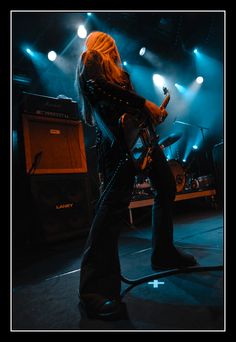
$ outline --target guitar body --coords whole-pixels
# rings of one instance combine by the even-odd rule
[[[132,159],[135,167],[140,171],[145,170],[148,166],[151,160],[151,155],[155,145],[160,137],[155,134],[155,129],[148,114],[144,115],[137,115],[125,113],[120,119],[120,125],[122,129],[123,140],[125,144],[126,151],[128,152]],[[167,88],[163,88],[164,94],[167,94],[161,106],[165,108],[170,100],[170,96],[168,92]]]
[[[125,147],[132,159],[135,167],[139,170],[143,170],[147,167],[151,160],[151,155],[154,145],[158,138],[155,133],[154,129],[151,124],[149,118],[144,121],[139,121],[133,114],[124,113],[120,119],[120,122],[122,129],[123,140],[125,141]]]

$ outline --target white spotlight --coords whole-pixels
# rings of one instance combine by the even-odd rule
[[[196,78],[196,82],[199,84],[203,83],[204,80],[202,76],[200,76]]]
[[[83,26],[85,25],[79,25],[77,32],[77,35],[80,36],[78,37],[83,39],[86,38],[87,34],[87,31],[85,27]]]
[[[51,61],[55,61],[57,57],[57,55],[55,51],[50,51],[48,54],[48,59]]]
[[[139,55],[142,56],[144,55],[146,51],[146,47],[142,47],[139,52]]]
[[[158,74],[154,74],[153,77],[153,81],[155,86],[159,87],[163,87],[164,85],[164,78],[160,75]]]

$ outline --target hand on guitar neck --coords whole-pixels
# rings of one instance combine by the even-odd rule
[[[124,113],[119,120],[121,128],[122,128],[121,132],[123,135],[125,149],[131,156],[135,166],[139,170],[143,170],[147,168],[152,159],[151,155],[157,141],[157,136],[155,130],[155,126],[159,124],[164,121],[168,114],[165,109],[170,99],[170,97],[166,88],[163,88],[164,93],[166,96],[163,101],[160,107],[154,103],[146,99],[145,105],[146,109],[142,114],[146,114],[144,115],[135,117],[134,115],[128,113]],[[160,147],[164,149],[164,145]]]
[[[160,107],[158,106],[154,103],[148,100],[145,101],[145,107],[150,111],[152,123],[156,126],[164,121],[168,115],[168,113],[165,108],[169,102],[170,98],[167,88],[163,88],[164,93],[166,96],[161,105],[160,106]]]

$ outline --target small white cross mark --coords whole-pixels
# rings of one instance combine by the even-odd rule
[[[159,284],[164,285],[164,282],[163,281],[159,282],[158,280],[154,280],[153,282],[148,282],[148,284],[152,284],[153,286],[153,288],[158,288],[158,285],[161,285]]]

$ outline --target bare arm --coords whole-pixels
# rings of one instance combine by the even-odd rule
[[[150,112],[152,121],[154,125],[157,125],[163,122],[167,116],[168,114],[164,107],[160,106],[160,107],[158,106],[154,103],[148,100],[145,101],[145,106],[149,111]]]

